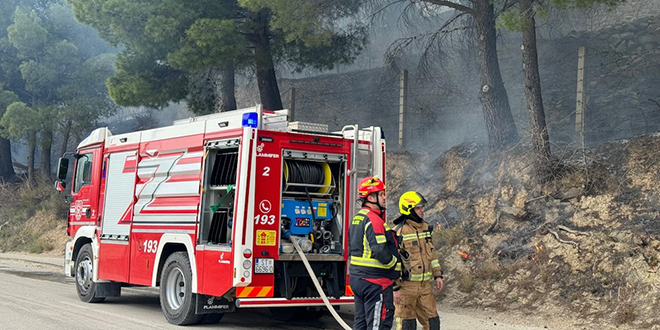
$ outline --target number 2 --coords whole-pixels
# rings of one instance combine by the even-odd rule
[[[264,171],[262,175],[263,176],[269,176],[270,167],[266,166],[265,168],[264,166]]]

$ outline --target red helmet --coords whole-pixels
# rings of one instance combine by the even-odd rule
[[[376,192],[382,191],[386,189],[385,183],[376,176],[371,177],[367,177],[361,180],[358,185],[358,198],[366,198],[370,194]]]

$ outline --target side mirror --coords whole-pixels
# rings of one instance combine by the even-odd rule
[[[59,181],[59,180],[55,182],[55,188],[57,191],[64,192],[66,187],[66,183],[63,181]]]
[[[59,157],[58,165],[57,178],[62,181],[66,179],[67,174],[68,170],[69,160],[68,158],[61,157],[60,159]]]

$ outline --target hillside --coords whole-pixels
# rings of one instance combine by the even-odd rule
[[[474,144],[457,146],[436,158],[432,154],[388,153],[387,168],[390,218],[395,217],[397,197],[406,190],[418,189],[430,200],[426,218],[440,222],[442,229],[434,234],[446,278],[446,289],[437,297],[441,307],[476,308],[494,311],[524,311],[536,316],[568,315],[569,319],[582,320],[587,325],[604,324],[640,329],[650,328],[660,320],[655,312],[660,305],[658,297],[660,278],[660,188],[658,184],[660,168],[660,133],[605,144],[586,153],[572,152],[557,153],[556,179],[543,186],[532,184],[530,163],[522,145],[508,152],[488,156],[485,146]],[[31,186],[3,185],[0,191],[0,250],[60,254],[67,239],[65,232],[66,206],[47,181]]]
[[[660,189],[658,183],[660,168],[660,134],[649,135],[604,144],[584,155],[573,152],[558,155],[561,166],[556,167],[556,179],[544,186],[531,184],[531,169],[526,154],[517,150],[488,157],[485,147],[473,144],[454,147],[436,159],[426,154],[392,153],[388,157],[389,209],[396,210],[396,196],[409,189],[419,189],[430,201],[426,216],[441,223],[443,229],[434,235],[447,277],[446,290],[438,297],[441,305],[484,308],[502,311],[523,310],[538,315],[563,315],[592,324],[626,325],[636,329],[649,328],[660,321],[658,309],[660,232]]]

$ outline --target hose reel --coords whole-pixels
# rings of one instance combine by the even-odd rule
[[[284,193],[292,193],[316,195],[325,195],[330,194],[336,189],[336,183],[329,164],[326,162],[318,162],[298,160],[290,160],[284,160],[283,181]]]

